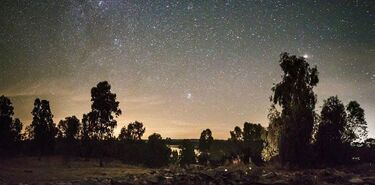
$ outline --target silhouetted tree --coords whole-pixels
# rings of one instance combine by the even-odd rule
[[[81,148],[82,148],[83,155],[87,161],[94,147],[93,144],[92,140],[93,132],[92,124],[90,124],[90,120],[89,117],[90,113],[86,114],[83,114],[82,121],[82,127],[80,131],[81,132],[80,135],[82,144]]]
[[[355,141],[362,141],[366,140],[367,134],[367,123],[365,119],[365,114],[363,109],[361,108],[359,103],[355,101],[350,101],[346,108],[347,112],[347,120],[348,122],[346,130],[346,140],[351,143]]]
[[[80,126],[80,123],[77,117],[75,116],[71,116],[73,117],[66,117],[65,120],[61,120],[58,125],[59,130],[59,134],[58,134],[60,138],[64,138],[68,140],[68,141],[72,141],[78,139]]]
[[[199,141],[199,150],[202,152],[207,152],[209,149],[213,141],[212,133],[210,129],[206,129],[202,131]]]
[[[129,141],[140,141],[145,131],[145,128],[143,127],[143,123],[136,121],[132,123],[129,123],[127,127],[127,129],[125,125],[121,130],[120,135],[119,133],[119,138],[120,140]]]
[[[374,163],[375,161],[375,139],[373,138],[367,138],[363,143],[362,147],[358,148],[357,155],[358,156],[359,156],[361,161],[363,162]]]
[[[183,166],[195,163],[196,162],[196,158],[194,150],[194,146],[191,142],[191,141],[186,139],[186,141],[185,139],[180,147],[181,149],[180,165]]]
[[[278,147],[279,149],[280,135],[282,123],[281,117],[279,112],[274,105],[271,105],[268,116],[267,116],[269,120],[269,125],[267,129],[266,140],[266,145],[262,153],[262,155],[263,159],[267,161],[271,159],[273,157],[277,156],[279,152]]]
[[[76,152],[75,146],[77,145],[77,140],[79,136],[80,124],[79,119],[74,116],[70,117],[66,117],[65,120],[60,120],[60,121],[58,125],[59,132],[58,133],[58,137],[63,140],[64,147],[63,150],[64,155],[65,153],[66,160],[69,160],[70,155],[71,155],[75,152]]]
[[[242,154],[243,138],[243,134],[241,128],[237,126],[236,125],[233,131],[230,131],[230,134],[229,143],[230,141],[233,147],[231,153],[227,155],[231,156],[232,159],[239,159]]]
[[[287,53],[282,53],[280,56],[280,66],[283,72],[282,81],[275,85],[272,89],[274,93],[271,99],[274,104],[279,104],[282,108],[281,117],[283,124],[281,132],[279,151],[280,157],[283,164],[288,163],[295,165],[303,165],[308,161],[309,151],[314,121],[314,112],[316,101],[316,96],[313,91],[313,87],[319,82],[318,77],[318,72],[316,67],[312,68],[310,66],[303,57],[292,56]]]
[[[198,157],[199,163],[202,164],[207,164],[208,161],[210,156],[209,155],[209,150],[213,142],[213,140],[212,133],[210,129],[206,129],[201,132],[201,133],[199,141],[199,149],[201,153],[200,154]]]
[[[25,140],[30,140],[28,141],[34,140],[34,134],[33,127],[30,125],[29,125],[25,127]]]
[[[162,138],[160,134],[154,133],[148,137],[147,147],[146,160],[145,162],[147,166],[152,167],[159,167],[164,166],[168,164],[171,153],[171,151],[165,143]]]
[[[261,154],[265,143],[264,138],[265,130],[260,124],[255,124],[247,122],[244,123],[243,134],[244,146],[245,162],[253,162],[257,164],[261,164],[262,160]]]
[[[11,126],[11,135],[13,139],[13,142],[20,142],[22,138],[22,134],[21,133],[23,125],[21,121],[17,118],[15,118],[12,125]]]
[[[242,139],[242,131],[240,127],[236,126],[233,131],[230,131],[230,141],[237,142],[241,141]]]
[[[21,140],[21,136],[22,124],[18,118],[14,119],[13,117],[14,113],[13,110],[13,106],[9,98],[8,98],[4,96],[0,96],[0,155],[5,155],[9,153],[16,148],[15,144]]]
[[[344,142],[345,136],[345,130],[347,123],[346,116],[345,107],[336,95],[335,97],[330,97],[326,100],[324,102],[321,113],[321,121],[318,127],[318,131],[316,135],[316,145],[318,154],[318,158],[321,162],[328,163],[338,163],[343,161],[346,154]]]
[[[39,150],[39,158],[40,160],[41,156],[47,153],[51,153],[53,151],[55,143],[55,137],[57,133],[57,129],[55,124],[52,119],[53,115],[50,108],[49,101],[45,100],[41,100],[37,98],[34,103],[34,107],[32,111],[33,119],[33,120],[30,126],[30,132],[32,132],[33,138],[35,142],[36,146]]]
[[[92,134],[92,127],[91,129],[90,124],[88,114],[83,114],[82,120],[81,137],[82,141],[83,141],[87,140],[86,141],[90,139],[90,135]]]
[[[118,117],[121,113],[121,110],[119,108],[119,103],[116,99],[116,94],[112,93],[110,84],[106,81],[98,82],[97,86],[91,89],[91,99],[92,103],[91,108],[92,109],[88,117],[90,126],[92,126],[92,130],[94,135],[99,141],[103,141],[105,139],[111,138],[113,133],[113,129],[115,128],[117,124],[116,120],[114,120],[114,116]],[[102,160],[103,154],[103,145],[99,149],[101,153],[100,156],[100,166],[103,166]]]

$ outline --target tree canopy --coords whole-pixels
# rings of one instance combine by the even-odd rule
[[[203,130],[200,136],[199,143],[199,149],[203,152],[207,152],[210,148],[211,145],[213,141],[213,138],[212,133],[210,129],[206,129],[204,130]]]
[[[145,129],[142,122],[134,121],[136,122],[130,123],[129,123],[127,127],[125,125],[121,130],[119,136],[120,141],[121,140],[128,141],[140,141],[145,131]]]
[[[49,101],[45,100],[41,100],[37,98],[34,102],[34,107],[32,111],[33,119],[33,120],[30,126],[30,131],[31,131],[34,138],[33,138],[36,143],[36,145],[39,149],[40,153],[40,155],[42,155],[46,153],[50,153],[53,151],[55,142],[55,137],[57,133],[58,130],[55,123],[53,121],[53,115],[50,108]]]
[[[63,120],[60,121],[58,125],[59,131],[59,137],[68,139],[69,140],[73,140],[78,139],[79,135],[80,126],[80,122],[76,116],[71,116],[73,117],[67,117]]]
[[[0,155],[4,155],[10,152],[10,150],[15,149],[12,147],[16,144],[15,143],[21,140],[21,136],[22,124],[20,120],[16,118],[13,118],[14,113],[14,109],[10,99],[4,96],[0,96]]]
[[[106,81],[98,82],[97,86],[91,89],[91,99],[92,103],[91,107],[91,111],[88,115],[88,117],[92,130],[96,137],[101,140],[112,137],[113,133],[113,129],[117,126],[117,121],[113,118],[118,116],[122,114],[121,109],[119,109],[119,103],[116,99],[116,94],[112,93],[110,84]]]
[[[297,57],[293,55],[289,55],[288,53],[281,53],[279,63],[283,73],[281,82],[275,84],[272,89],[273,93],[271,100],[274,104],[279,104],[282,108],[281,117],[283,125],[281,131],[279,151],[280,157],[283,163],[286,163],[302,165],[308,161],[309,151],[314,121],[314,112],[316,101],[316,96],[312,89],[319,83],[318,75],[318,71],[316,67],[311,68],[309,64],[304,57]]]

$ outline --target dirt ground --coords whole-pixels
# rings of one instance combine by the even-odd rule
[[[290,185],[327,185],[338,184],[342,185],[357,184],[375,184],[375,164],[364,164],[349,166],[344,166],[335,168],[292,170],[277,168],[270,166],[258,167],[250,165],[231,165],[212,168],[196,165],[192,165],[187,168],[181,168],[174,166],[158,169],[152,169],[139,166],[124,165],[119,161],[112,161],[105,163],[104,167],[99,167],[98,160],[92,160],[86,161],[82,159],[74,159],[69,162],[61,157],[48,157],[44,158],[39,162],[36,157],[22,157],[3,160],[0,160],[0,185],[5,184],[21,184],[49,185],[53,184],[66,185],[98,185],[102,184],[109,185],[167,184],[169,185],[180,184],[188,185],[207,184],[211,185],[216,184],[222,185],[235,184]]]
[[[71,181],[94,178],[115,178],[130,174],[142,174],[147,173],[149,169],[141,167],[126,165],[118,161],[107,162],[103,167],[99,167],[99,164],[97,160],[92,160],[86,161],[82,159],[76,159],[68,161],[61,157],[48,157],[42,158],[40,162],[36,157],[18,157],[20,158],[15,158],[0,160],[0,182],[13,183],[22,183],[45,182],[54,182]]]

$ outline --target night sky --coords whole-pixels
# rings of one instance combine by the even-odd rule
[[[34,99],[38,97],[49,100],[52,107],[55,123],[67,116],[75,115],[79,118],[90,110],[90,89],[100,81],[107,80],[112,86],[112,91],[117,94],[123,114],[118,119],[117,134],[122,126],[136,120],[143,122],[146,127],[146,137],[153,132],[159,132],[163,137],[180,138],[198,138],[201,131],[206,128],[211,128],[214,138],[228,138],[230,130],[237,125],[242,126],[245,121],[260,123],[264,126],[268,126],[267,113],[270,106],[271,86],[281,80],[281,70],[278,63],[280,53],[284,51],[307,58],[308,63],[318,66],[320,82],[315,90],[318,96],[318,113],[324,99],[332,95],[337,95],[346,104],[351,100],[357,100],[365,110],[366,118],[369,125],[369,136],[375,137],[375,0],[288,1],[260,0],[242,1],[228,0],[206,1],[166,1],[134,1],[107,0],[75,1],[31,1],[7,0],[0,3],[0,95],[8,96],[14,104],[16,116],[26,125],[30,124],[32,119],[31,112]]]

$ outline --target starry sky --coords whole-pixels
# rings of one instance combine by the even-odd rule
[[[31,112],[34,99],[38,97],[49,100],[52,107],[55,123],[67,116],[75,115],[79,118],[90,110],[90,89],[100,81],[107,80],[112,86],[112,91],[117,94],[123,114],[118,119],[117,134],[122,126],[134,120],[142,121],[146,127],[146,136],[154,132],[160,133],[163,137],[180,138],[198,138],[201,131],[206,128],[210,128],[215,138],[228,138],[230,130],[246,121],[268,125],[267,114],[270,106],[271,86],[281,80],[281,70],[278,64],[279,54],[285,51],[295,55],[304,56],[310,64],[318,66],[320,82],[315,90],[318,96],[318,113],[324,99],[335,94],[346,104],[351,100],[357,100],[365,110],[367,121],[369,125],[369,136],[375,137],[375,0],[324,0],[318,1],[292,0],[210,0],[204,1],[172,0],[143,0],[123,1],[117,0],[51,1],[7,0],[0,3],[0,93],[10,98],[15,108],[15,115],[26,125],[30,124],[32,119]]]

